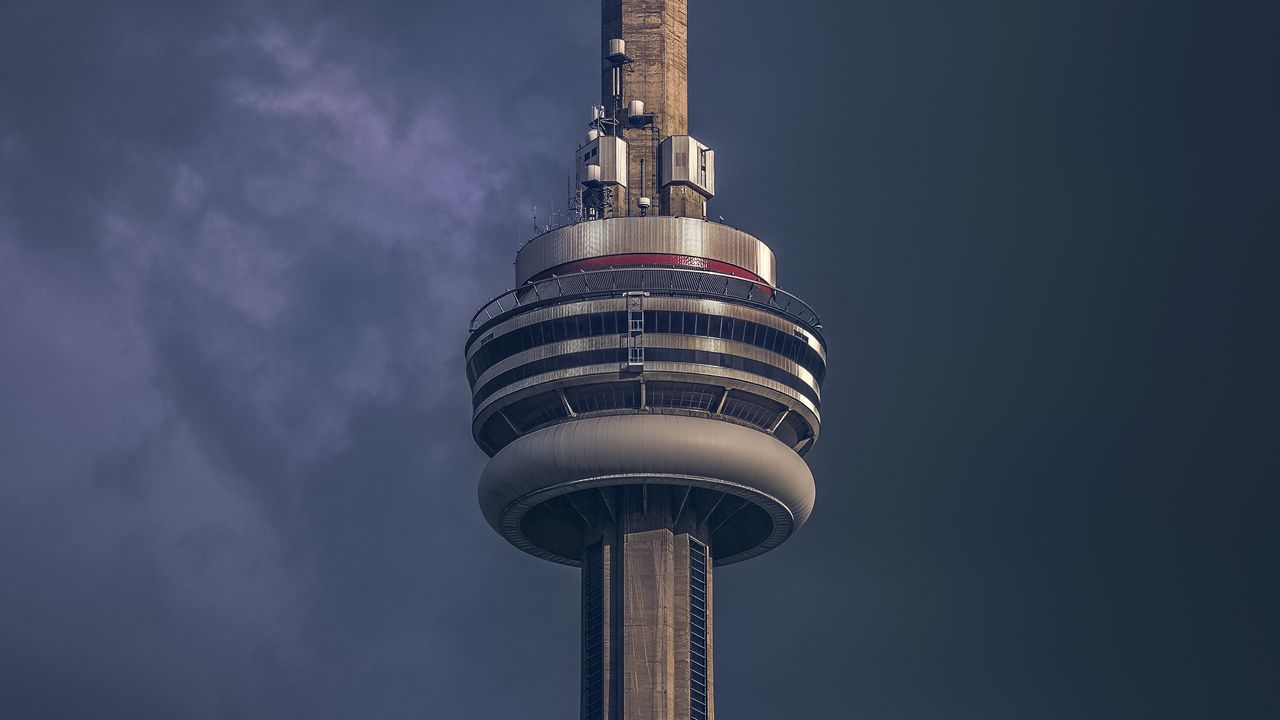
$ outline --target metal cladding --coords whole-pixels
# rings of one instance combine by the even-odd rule
[[[677,135],[666,138],[659,146],[659,186],[666,187],[674,184],[689,186],[708,198],[715,196],[715,174],[714,151],[688,135]]]
[[[784,311],[781,292],[743,278],[698,270],[666,268],[620,269],[578,273],[542,282],[546,289],[511,298],[511,307],[478,324],[467,346],[467,373],[473,389],[473,432],[479,445],[492,455],[519,437],[550,425],[603,414],[693,415],[743,425],[768,434],[803,454],[819,435],[821,386],[826,370],[826,348],[808,313]],[[795,311],[808,311],[807,305],[796,304]]]
[[[708,222],[706,202],[715,195],[714,151],[688,134],[686,0],[602,0],[602,104],[593,108],[585,141],[574,154],[577,180],[565,225],[545,229],[520,249],[515,260],[515,287],[492,298],[473,315],[464,355],[473,401],[472,434],[490,458],[477,492],[486,521],[512,545],[542,559],[583,567],[582,720],[713,720],[712,567],[742,561],[774,549],[805,523],[814,508],[815,482],[802,456],[819,440],[827,353],[820,318],[806,302],[778,287],[775,255],[762,240],[726,224]]]
[[[764,242],[747,233],[727,225],[667,216],[614,218],[574,224],[554,229],[533,238],[519,250],[516,260],[516,284],[520,285],[560,266],[583,259],[641,253],[670,254],[714,260],[743,269],[771,285],[776,285],[776,261],[773,253]],[[617,265],[628,265],[623,256]]]
[[[601,135],[597,132],[596,137],[590,139],[577,153],[577,170],[579,182],[584,185],[597,186],[608,186],[619,185],[625,187],[628,183],[628,174],[627,165],[628,161],[627,144],[623,138],[615,136]]]

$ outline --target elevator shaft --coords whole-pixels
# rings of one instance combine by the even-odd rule
[[[712,717],[711,556],[688,506],[688,489],[671,486],[630,486],[608,489],[610,513],[594,519],[600,523],[587,545],[583,563],[582,720],[707,720]]]

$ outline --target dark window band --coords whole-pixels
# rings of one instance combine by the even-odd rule
[[[735,369],[771,379],[791,387],[807,397],[817,406],[820,402],[815,390],[797,376],[770,364],[726,353],[682,349],[651,347],[645,349],[645,361],[673,362],[703,364]],[[591,365],[621,363],[625,362],[627,356],[625,348],[619,347],[578,352],[555,356],[523,364],[493,377],[476,391],[474,401],[477,406],[503,387],[534,376],[559,370]]]
[[[774,352],[799,364],[811,373],[820,386],[825,376],[825,361],[805,340],[785,331],[764,324],[716,315],[678,311],[644,311],[645,332],[670,333],[710,337],[739,341]],[[619,311],[580,315],[544,321],[513,330],[483,344],[474,354],[467,365],[468,378],[472,383],[495,364],[522,351],[550,343],[589,337],[623,334],[626,329],[626,312]]]

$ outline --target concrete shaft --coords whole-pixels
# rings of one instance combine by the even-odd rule
[[[692,188],[679,185],[658,189],[658,145],[665,137],[688,134],[688,65],[687,0],[602,0],[602,49],[607,54],[610,39],[625,39],[628,54],[634,61],[622,72],[623,97],[615,99],[612,88],[612,68],[606,63],[602,76],[602,103],[613,112],[621,112],[631,100],[641,100],[653,118],[652,123],[636,126],[628,125],[621,131],[629,146],[628,187],[615,189],[614,215],[634,215],[639,213],[636,203],[640,196],[656,198],[658,214],[703,218],[704,198]]]
[[[602,49],[607,53],[610,39],[626,40],[627,53],[634,61],[625,72],[623,101],[640,100],[645,102],[647,112],[653,112],[661,121],[664,135],[685,135],[688,129],[687,34],[687,0],[602,0]],[[610,72],[606,66],[602,81],[602,102],[609,108],[613,103]]]
[[[714,717],[711,653],[711,564],[707,547],[690,528],[681,526],[677,517],[680,494],[635,486],[612,489],[617,514],[600,518],[597,532],[589,539],[583,565],[583,639],[582,720],[706,720]]]

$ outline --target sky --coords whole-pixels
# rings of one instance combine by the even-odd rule
[[[578,714],[578,574],[510,548],[480,518],[474,487],[486,458],[471,440],[462,348],[473,310],[512,284],[513,249],[532,234],[532,208],[562,203],[567,170],[597,94],[599,4],[593,0],[187,2],[12,0],[0,6],[0,715],[9,718],[570,718]],[[1280,424],[1278,384],[1280,89],[1275,3],[1182,1],[691,0],[691,132],[718,151],[716,214],[766,240],[778,254],[780,283],[822,312],[830,354],[822,439],[808,457],[819,487],[815,516],[770,555],[717,571],[715,665],[717,714],[735,720],[783,718],[1272,718],[1280,715]]]

